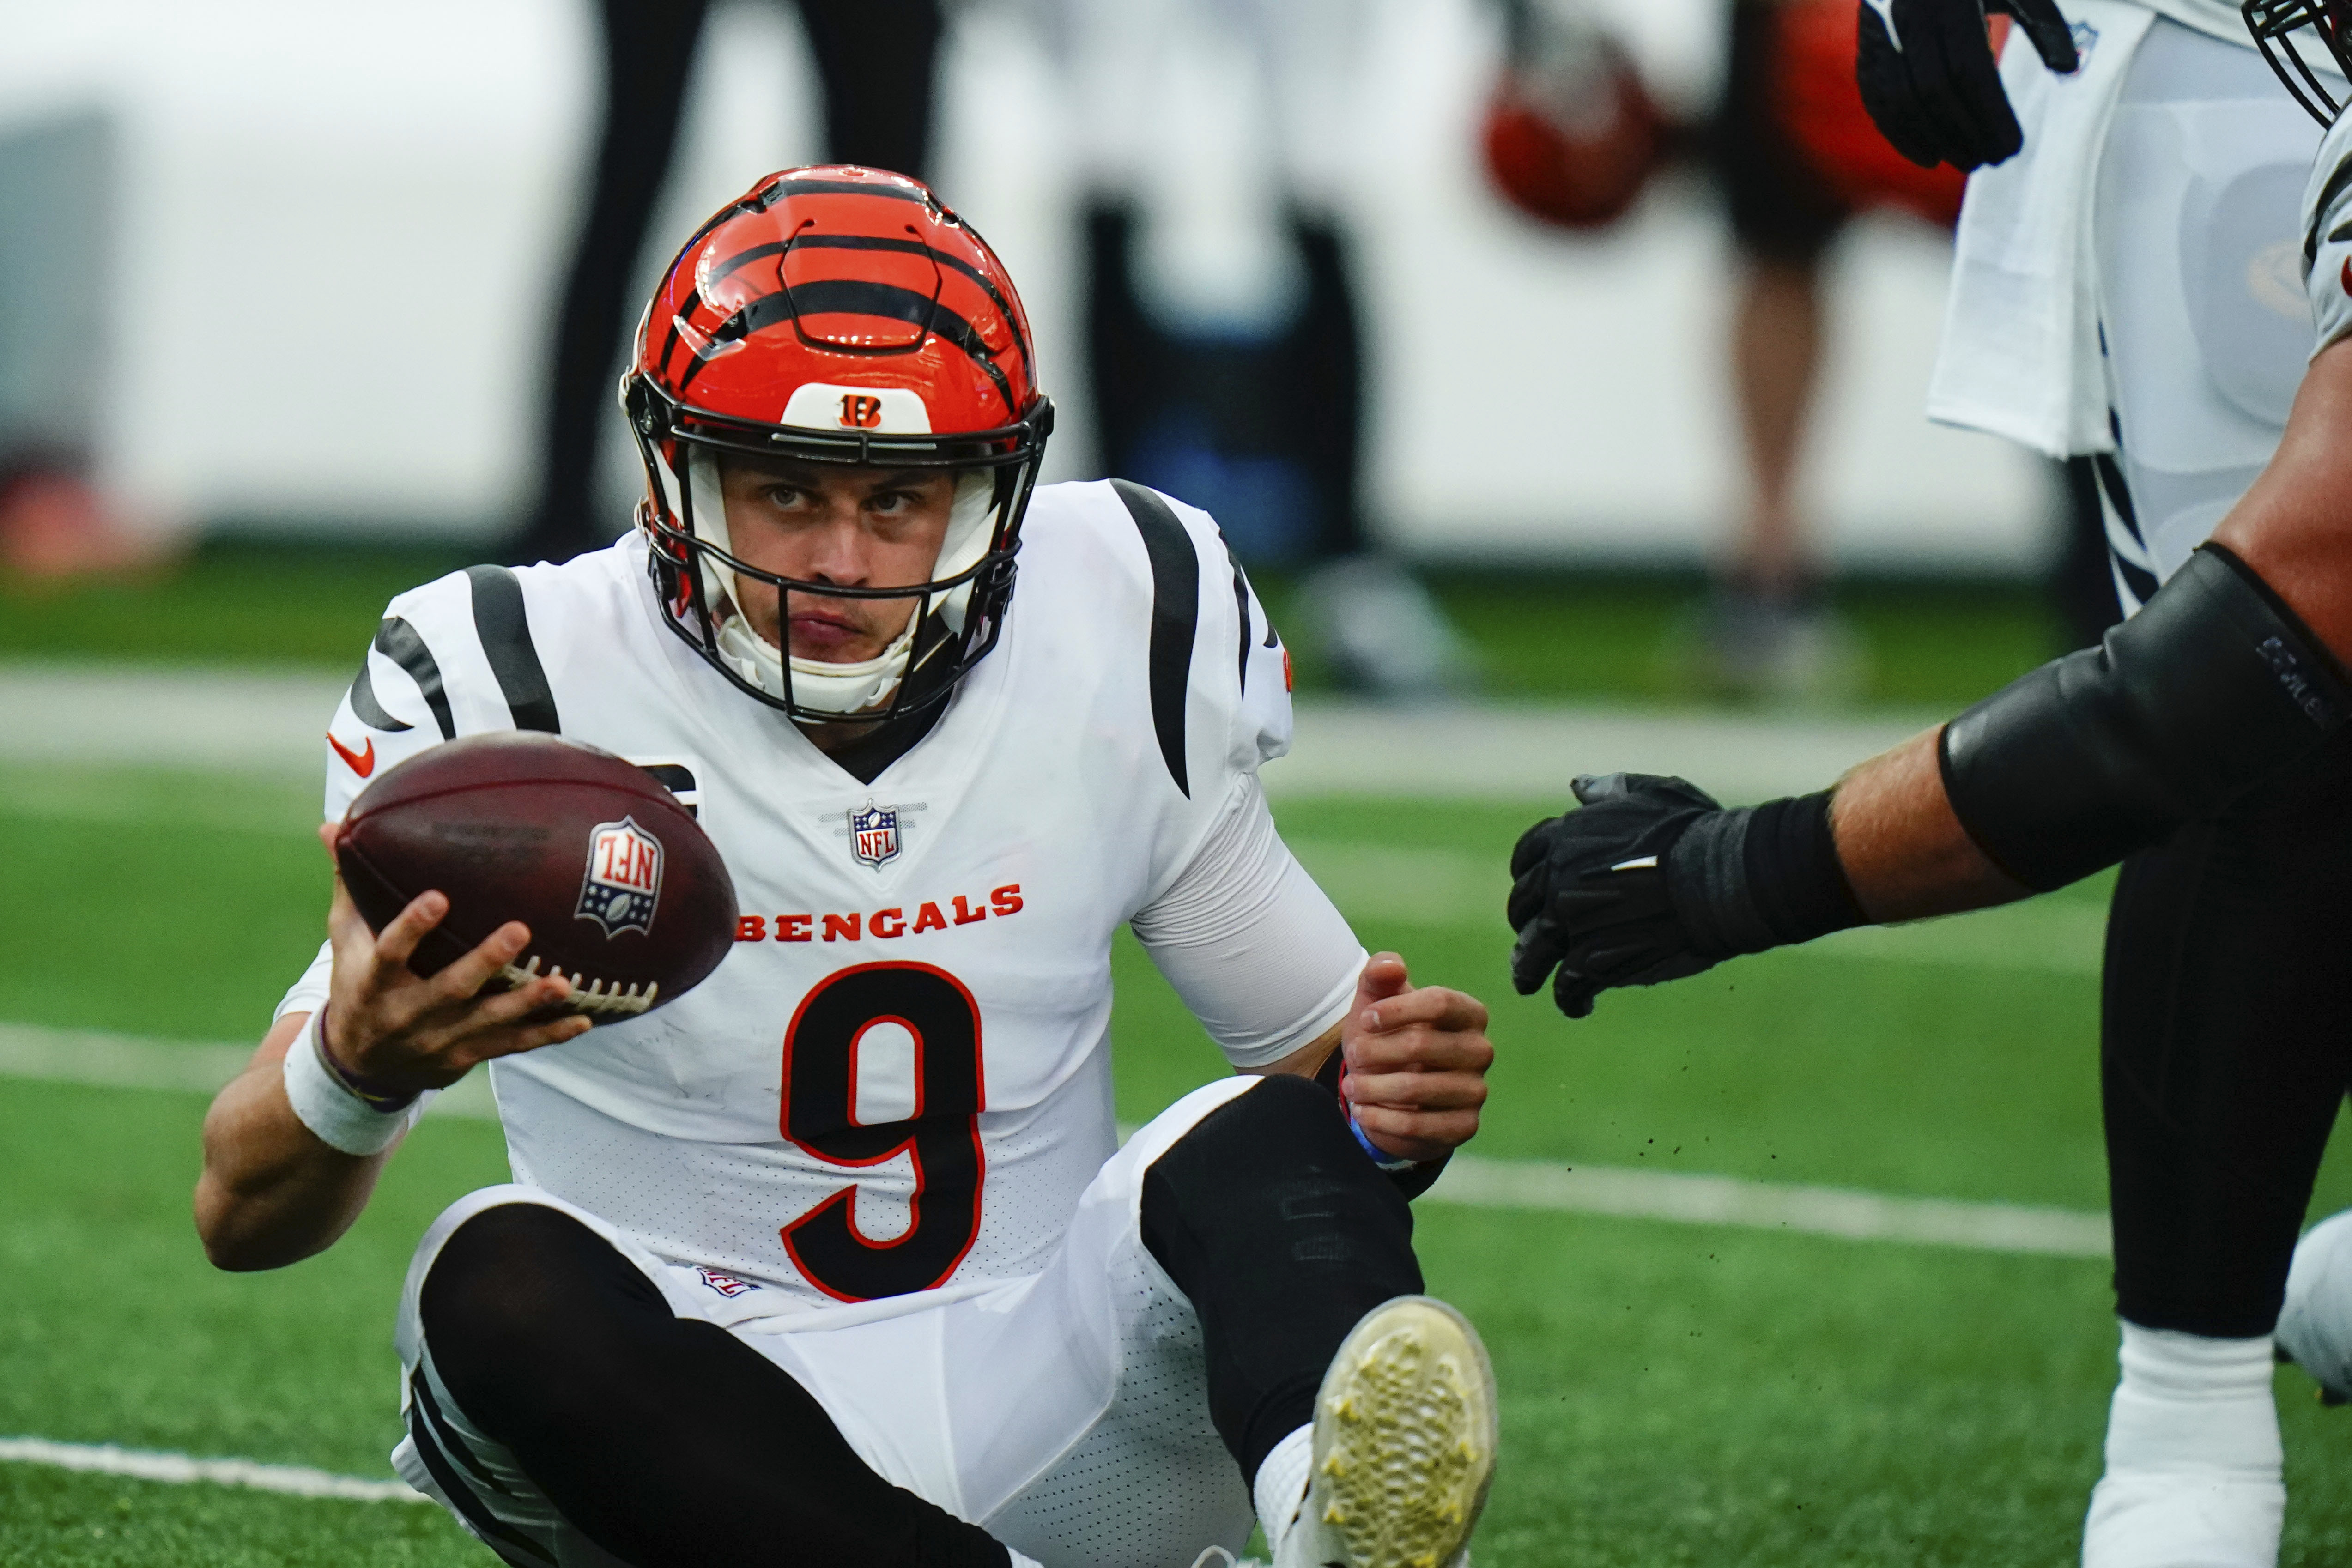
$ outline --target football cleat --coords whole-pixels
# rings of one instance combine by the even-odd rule
[[[1472,1324],[1451,1305],[1426,1296],[1403,1296],[1383,1303],[1359,1321],[1332,1360],[1318,1396],[1312,1431],[1310,1479],[1298,1514],[1274,1547],[1274,1568],[1467,1568],[1467,1544],[1491,1484],[1498,1437],[1496,1385],[1489,1359]]]

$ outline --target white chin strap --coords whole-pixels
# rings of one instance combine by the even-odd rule
[[[933,605],[929,598],[915,606],[905,629],[879,655],[862,661],[837,664],[792,655],[788,683],[783,654],[753,629],[740,611],[735,571],[706,553],[701,559],[705,593],[718,628],[717,653],[736,674],[769,695],[828,713],[848,715],[871,709],[890,696],[906,674],[916,632]],[[929,578],[931,581],[954,577],[976,565],[986,553],[993,533],[995,483],[992,474],[983,471],[960,475],[940,552]],[[732,555],[716,458],[697,449],[688,458],[694,532]],[[938,613],[950,633],[961,632],[972,586],[966,581],[938,599]]]

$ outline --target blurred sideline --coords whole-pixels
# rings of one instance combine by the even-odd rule
[[[484,538],[525,500],[550,308],[571,231],[597,73],[590,8],[554,0],[415,0],[404,7],[304,5],[299,0],[88,0],[12,9],[0,66],[0,127],[75,112],[104,114],[120,150],[111,203],[125,242],[87,260],[114,323],[96,414],[103,478],[164,516],[263,529]],[[1576,241],[1535,229],[1492,195],[1477,162],[1477,131],[1499,48],[1497,8],[1480,0],[1366,0],[1359,107],[1340,122],[1353,152],[1347,193],[1372,359],[1365,484],[1381,540],[1410,558],[1698,561],[1736,493],[1736,437],[1720,340],[1731,263],[1712,200],[1695,179],[1665,179],[1616,230]],[[1928,229],[1874,219],[1839,248],[1831,286],[1839,308],[1807,478],[1833,560],[2029,575],[2043,553],[2050,501],[2034,459],[1998,439],[1927,424],[1921,410],[1943,312],[1948,246]],[[940,101],[940,190],[986,233],[1020,281],[1060,415],[1049,478],[1098,472],[1086,388],[1085,270],[1077,225],[1097,141],[1080,89],[1110,77],[1055,64],[1055,33],[1031,3],[959,5]],[[814,93],[800,37],[779,6],[717,5],[656,235],[678,236],[761,172],[815,152]],[[1155,181],[1191,193],[1256,165],[1243,71],[1196,27],[1149,64],[1167,110],[1150,157]],[[1710,97],[1720,29],[1711,0],[1605,0],[1658,89],[1685,113]],[[603,454],[608,523],[622,528],[639,476],[621,440]],[[640,258],[641,289],[669,251]]]
[[[1945,1246],[1976,1250],[2099,1259],[2109,1255],[2109,1222],[2104,1214],[2050,1207],[1888,1196],[1840,1188],[1747,1181],[1732,1177],[1531,1161],[1491,1159],[1457,1155],[1423,1201],[1470,1207],[1583,1213],[1624,1218],[1788,1231],[1851,1239]],[[0,1076],[135,1089],[208,1092],[242,1069],[251,1051],[242,1045],[207,1045],[0,1023]],[[485,1075],[474,1075],[436,1099],[427,1114],[495,1120],[496,1111]]]
[[[1496,705],[1396,708],[1309,698],[1299,702],[1293,754],[1267,767],[1266,784],[1274,797],[1348,796],[1518,801],[1564,800],[1574,774],[1628,767],[1694,778],[1727,800],[1752,800],[1821,788],[1849,768],[1942,717],[1927,713],[1832,717],[1644,712],[1597,706]],[[321,734],[349,680],[319,674],[23,661],[0,663],[0,763],[110,765],[318,779],[325,763]]]

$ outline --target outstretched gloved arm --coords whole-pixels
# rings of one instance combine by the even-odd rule
[[[2052,661],[1958,717],[1860,767],[1832,791],[1728,811],[1685,781],[1636,774],[1575,781],[1582,809],[1530,828],[1513,853],[1514,982],[1527,995],[1551,974],[1561,1010],[1582,1018],[1600,990],[1693,975],[1722,959],[1860,924],[1917,918],[1999,904],[2080,878],[2215,810],[2352,727],[2352,336],[2315,356],[2275,457],[2204,548],[2102,645]]]
[[[1598,991],[1618,986],[1648,985],[1696,974],[1729,956],[1796,942],[1865,922],[1838,862],[1828,815],[1829,793],[1727,810],[1686,780],[1649,775],[1579,777],[1571,786],[1583,809],[1538,823],[1523,835],[1514,852],[1508,916],[1519,935],[1511,958],[1515,986],[1530,994],[1555,967],[1554,999],[1570,1018],[1589,1015]]]

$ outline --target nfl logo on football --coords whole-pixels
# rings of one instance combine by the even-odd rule
[[[635,824],[632,817],[597,826],[592,833],[584,876],[574,917],[594,920],[610,938],[630,929],[649,935],[661,883],[663,852],[660,841]]]
[[[852,813],[850,822],[853,853],[857,862],[877,870],[897,858],[901,852],[898,808],[879,808],[870,803],[864,810]]]

